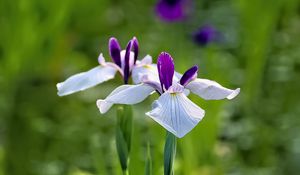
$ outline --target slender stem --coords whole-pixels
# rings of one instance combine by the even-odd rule
[[[123,175],[129,175],[128,169],[124,170],[123,171]]]
[[[128,170],[129,162],[129,157],[131,145],[132,125],[132,119],[133,119],[132,115],[132,110],[130,106],[120,106],[118,109],[117,113],[117,117],[116,136],[116,145],[117,151],[121,166],[123,174],[123,175],[127,175],[129,174]]]
[[[174,173],[173,166],[176,154],[176,147],[177,143],[176,136],[175,136],[171,133],[167,131],[166,140],[164,150],[164,175],[174,175]]]

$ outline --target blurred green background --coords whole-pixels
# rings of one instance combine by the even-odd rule
[[[206,116],[188,135],[178,141],[178,147],[175,165],[175,175],[220,175],[224,174],[237,175],[297,175],[300,171],[300,83],[300,4],[298,0],[275,0],[271,1],[253,0],[195,0],[193,5],[194,9],[187,20],[175,23],[166,23],[158,19],[154,12],[155,0],[91,0],[87,1],[71,0],[0,0],[0,166],[0,175],[113,175],[122,173],[116,151],[114,138],[116,119],[116,107],[101,116],[95,104],[96,99],[104,97],[122,82],[120,77],[91,89],[65,97],[58,97],[55,84],[78,72],[85,71],[97,65],[97,56],[101,51],[108,60],[108,39],[112,36],[118,38],[123,48],[134,35],[139,39],[141,53],[140,57],[150,53],[155,60],[160,51],[167,51],[174,57],[177,71],[182,72],[194,64],[200,65],[199,76],[215,80],[225,86],[231,88],[241,87],[241,94],[235,100],[205,101],[191,94],[192,100],[206,110]],[[158,95],[153,95],[144,102],[134,106],[134,130],[131,157],[129,170],[132,175],[144,174],[147,143],[150,143],[154,175],[163,175],[163,150],[165,130],[143,114],[151,108],[150,104]],[[213,43],[206,47],[201,47],[192,42],[191,33],[205,23],[213,24],[225,36],[221,43]]]

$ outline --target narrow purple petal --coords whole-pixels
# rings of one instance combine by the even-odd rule
[[[124,74],[124,83],[127,84],[128,82],[128,81],[130,74],[130,54],[132,46],[132,41],[128,41],[130,42],[127,44],[125,56],[124,61],[125,59]]]
[[[139,49],[139,45],[138,41],[136,37],[133,37],[132,42],[133,46],[134,58],[134,64],[135,64],[138,57]]]
[[[183,75],[180,80],[180,84],[183,86],[187,85],[188,83],[196,78],[197,78],[198,66],[196,65],[192,67],[186,71]]]
[[[161,82],[162,90],[166,90],[172,85],[172,81],[174,73],[174,65],[173,58],[168,53],[164,52],[162,52],[159,56],[158,58],[157,65],[160,82]]]
[[[113,37],[111,39],[110,37],[109,44],[109,52],[111,57],[115,64],[117,64],[120,68],[121,66],[121,55],[120,57],[121,48],[119,44],[117,39]]]

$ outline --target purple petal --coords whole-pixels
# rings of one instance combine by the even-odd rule
[[[129,66],[130,58],[130,54],[132,46],[132,41],[128,41],[130,42],[127,44],[125,56],[124,61],[125,59],[124,74],[124,83],[127,84],[128,82],[129,77],[130,73],[130,64]]]
[[[174,73],[174,64],[173,59],[168,53],[164,52],[162,52],[159,56],[158,58],[157,65],[160,82],[161,82],[162,90],[166,90],[172,85],[172,81]]]
[[[139,49],[139,45],[138,41],[136,37],[135,36],[132,40],[133,47],[134,57],[134,64],[135,64],[138,57]]]
[[[185,6],[184,0],[161,0],[157,3],[156,8],[156,12],[159,17],[163,20],[168,21],[176,21],[180,20],[184,18],[185,14],[184,10]]]
[[[180,80],[180,84],[183,86],[187,85],[189,82],[196,78],[197,78],[198,66],[196,65],[192,67],[186,71],[183,75]]]
[[[202,27],[195,32],[193,36],[196,43],[200,44],[201,45],[206,45],[211,42],[215,40],[217,36],[217,32],[215,28],[211,26],[207,25]]]
[[[121,66],[121,55],[120,57],[121,48],[119,44],[117,39],[113,37],[111,39],[110,37],[109,44],[109,52],[111,57],[115,64],[117,64],[120,68]]]

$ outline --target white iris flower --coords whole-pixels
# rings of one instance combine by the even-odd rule
[[[138,42],[135,37],[131,40],[130,40],[125,50],[121,50],[120,46],[116,38],[111,38],[109,41],[109,52],[113,62],[106,62],[104,58],[102,52],[98,58],[99,65],[96,67],[88,71],[76,74],[70,77],[63,82],[57,84],[58,94],[59,96],[63,96],[71,94],[80,91],[82,91],[95,86],[99,84],[114,78],[116,74],[116,71],[120,73],[124,80],[124,84],[127,84],[132,71],[134,71],[140,67],[149,65],[150,66],[152,62],[152,57],[148,55],[144,57],[141,61],[137,60],[139,48],[138,47]]]
[[[101,113],[107,112],[113,104],[126,104],[131,105],[141,102],[154,92],[158,92],[160,96],[152,105],[152,110],[145,114],[150,117],[170,132],[180,138],[187,134],[189,132],[201,121],[206,112],[186,97],[189,91],[201,97],[206,100],[232,99],[239,94],[240,90],[239,88],[232,90],[224,87],[213,81],[205,79],[197,78],[198,67],[194,66],[188,70],[182,75],[174,71],[174,65],[172,57],[168,53],[162,52],[158,58],[157,67],[154,65],[150,65],[142,66],[133,71],[133,79],[137,85],[124,85],[120,86],[114,90],[103,100],[98,100],[97,105]]]

